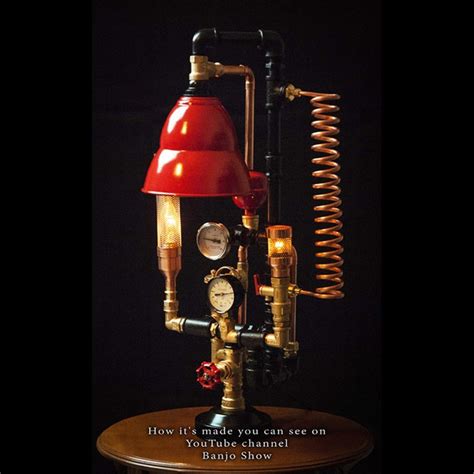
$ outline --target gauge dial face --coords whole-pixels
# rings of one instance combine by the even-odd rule
[[[209,302],[214,309],[219,313],[224,313],[229,311],[233,307],[235,300],[235,292],[233,287],[227,279],[220,277],[214,279],[209,283],[208,290],[208,294]]]
[[[197,232],[196,240],[198,248],[204,256],[212,260],[216,260],[224,258],[230,250],[230,234],[227,228],[221,223],[209,222],[202,225]]]

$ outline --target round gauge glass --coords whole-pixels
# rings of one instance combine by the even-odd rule
[[[208,288],[208,297],[210,305],[219,313],[224,313],[229,311],[233,307],[235,300],[235,292],[233,286],[226,278],[218,277],[210,281]]]
[[[207,258],[213,260],[218,260],[224,258],[228,253],[231,247],[230,240],[230,234],[227,228],[222,223],[208,222],[200,227],[197,232],[196,241],[199,251]]]

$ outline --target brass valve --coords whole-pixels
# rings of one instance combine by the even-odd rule
[[[196,379],[204,389],[214,390],[222,383],[221,378],[221,373],[218,367],[212,362],[202,362],[198,368],[196,369],[197,379]]]

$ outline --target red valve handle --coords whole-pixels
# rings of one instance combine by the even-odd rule
[[[260,294],[260,288],[262,285],[260,282],[260,278],[259,274],[254,274],[253,276],[254,284],[255,288],[256,296],[259,296]]]
[[[196,370],[197,376],[197,380],[203,388],[211,390],[215,390],[218,385],[222,383],[220,376],[220,371],[216,365],[212,362],[205,362],[204,360]]]

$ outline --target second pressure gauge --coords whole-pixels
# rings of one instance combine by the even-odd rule
[[[223,275],[215,278],[210,281],[208,287],[208,301],[211,307],[218,313],[224,313],[237,308],[242,304],[245,291],[239,279],[231,275]]]
[[[228,253],[231,247],[230,234],[227,228],[222,223],[208,222],[200,227],[197,232],[196,240],[199,251],[206,257],[212,260],[218,260],[224,258]]]

